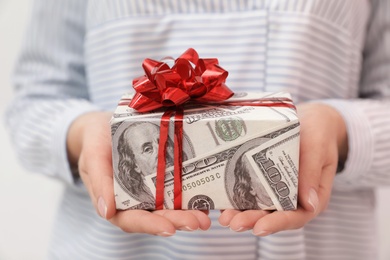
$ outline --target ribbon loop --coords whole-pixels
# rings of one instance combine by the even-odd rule
[[[149,59],[145,59],[142,65],[146,75],[135,79],[133,82],[133,87],[136,92],[136,98],[133,98],[129,106],[141,112],[147,112],[162,107],[166,107],[179,106],[191,100],[195,100],[204,102],[213,101],[222,101],[232,96],[233,92],[225,86],[225,81],[229,73],[218,65],[218,59],[214,58],[200,59],[198,54],[194,49],[190,48],[174,61],[172,68],[165,62]]]

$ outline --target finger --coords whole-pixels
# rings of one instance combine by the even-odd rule
[[[237,232],[242,232],[253,228],[257,221],[270,213],[269,211],[259,210],[246,210],[235,215],[232,219],[230,223],[230,229]]]
[[[239,214],[242,211],[238,210],[229,209],[222,211],[220,216],[218,220],[221,226],[228,227],[230,226],[230,223],[232,219],[233,219],[235,215]]]
[[[155,214],[163,217],[172,223],[177,230],[190,231],[196,230],[200,228],[200,223],[198,217],[202,216],[190,211],[176,210],[158,210],[153,212]],[[204,216],[204,213],[200,213],[203,214]]]
[[[79,169],[79,174],[82,181],[87,190],[92,201],[93,202],[97,201],[93,193],[92,188],[92,187],[88,174],[87,175],[82,164],[80,164]]]
[[[83,158],[85,162],[85,166],[84,170],[89,179],[92,195],[93,202],[100,216],[107,219],[111,218],[116,212],[113,184],[112,156],[111,153],[111,144],[109,136],[105,136],[109,129],[107,128],[102,134],[101,138],[97,139],[96,137],[86,144],[88,147],[83,150]],[[97,143],[96,140],[100,140]]]
[[[300,155],[299,164],[298,187],[298,197],[300,205],[306,210],[314,212],[318,210],[319,201],[318,196],[318,190],[321,177],[322,166],[323,164],[322,157],[322,153],[321,148],[324,146],[313,145],[310,147],[306,144],[302,142],[304,138],[303,136],[301,140]]]
[[[319,201],[319,210],[317,211],[321,212],[324,211],[327,207],[331,196],[333,184],[334,179],[337,166],[333,164],[328,164],[330,165],[325,166],[322,171],[321,180],[318,191]]]
[[[308,222],[315,217],[315,214],[316,213],[304,210],[301,206],[295,211],[276,211],[266,215],[259,219],[255,224],[252,231],[254,235],[259,236],[264,236],[278,232],[284,230],[297,229],[302,227]]]
[[[172,236],[176,231],[176,227],[172,224],[170,220],[159,214],[156,214],[152,212],[141,210],[128,210],[126,211],[118,211],[109,221],[116,226],[120,227],[124,232],[131,233],[144,233],[153,235],[164,236]]]
[[[211,225],[211,221],[209,217],[208,218],[209,211],[191,210],[186,211],[194,215],[197,219],[199,223],[199,229],[203,230],[207,230],[209,229]]]
[[[93,201],[93,203],[97,209],[100,216],[107,219],[112,217],[115,213],[115,207],[113,185],[113,179],[112,170],[110,166],[110,162],[106,161],[105,162],[103,158],[99,160],[92,160],[87,167],[86,173],[88,175],[89,183],[89,187],[91,198]]]

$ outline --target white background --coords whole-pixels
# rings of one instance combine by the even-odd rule
[[[46,177],[25,172],[17,163],[14,152],[5,130],[3,121],[1,121],[0,132],[0,260],[37,259],[44,259],[49,242],[50,230],[63,189],[61,183]],[[21,0],[0,0],[0,114],[2,115],[12,96],[12,89],[10,81],[10,77],[20,45],[28,18],[31,1]],[[386,198],[390,198],[390,188],[378,190],[379,196],[378,203],[378,223],[373,223],[373,227],[378,224],[378,243],[380,243],[380,260],[390,260],[390,205]]]

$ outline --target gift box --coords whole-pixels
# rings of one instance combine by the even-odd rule
[[[293,210],[297,208],[297,200],[299,157],[299,123],[294,105],[288,93],[233,93],[223,84],[228,74],[218,64],[216,59],[199,59],[194,49],[190,49],[174,61],[172,68],[163,62],[146,59],[143,64],[145,75],[134,80],[133,84],[136,94],[125,94],[120,101],[111,121],[115,201],[117,209],[197,209],[201,210],[220,209],[236,209]]]
[[[298,172],[299,164],[299,122],[295,110],[289,107],[271,105],[279,100],[287,100],[291,97],[286,93],[238,93],[227,101],[246,104],[245,106],[219,104],[215,105],[196,105],[184,109],[183,123],[181,189],[182,209],[243,209],[294,210],[297,206]],[[155,209],[156,185],[160,130],[160,122],[163,112],[158,110],[148,113],[140,113],[127,106],[133,96],[124,94],[112,118],[112,131],[114,182],[116,205],[118,209]],[[164,208],[172,209],[174,201],[174,175],[173,171],[174,141],[174,118],[171,117],[166,152],[166,167],[164,183]],[[255,100],[266,102],[271,106],[256,106]],[[247,104],[252,102],[253,106]]]

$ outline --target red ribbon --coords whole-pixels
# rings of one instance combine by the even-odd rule
[[[161,119],[156,184],[156,199],[155,210],[163,209],[164,197],[164,188],[166,165],[166,147],[168,143],[169,123],[172,116],[174,117],[174,209],[181,209],[182,203],[182,180],[181,176],[182,172],[182,147],[183,125],[183,110],[182,105],[187,102],[213,104],[233,106],[258,106],[287,107],[295,109],[291,99],[283,98],[264,98],[257,100],[235,101],[225,101],[234,94],[224,83],[229,73],[218,65],[218,60],[214,58],[200,59],[197,53],[194,49],[190,48],[174,61],[174,64],[171,69],[168,64],[150,59],[145,59],[142,65],[146,75],[137,78],[133,80],[133,87],[136,93],[129,103],[129,107],[135,109],[139,112],[147,112],[163,107],[167,107]],[[123,105],[129,102],[126,100],[122,100]],[[166,58],[172,61],[173,58]]]
[[[166,164],[166,148],[168,141],[169,124],[171,116],[175,113],[174,136],[174,209],[181,209],[182,201],[181,193],[182,185],[181,170],[182,172],[182,147],[183,125],[183,109],[180,107],[178,107],[174,110],[170,108],[165,111],[161,119],[160,128],[159,148],[158,155],[158,160],[156,182],[156,201],[155,205],[156,210],[163,209],[164,197],[164,188]]]
[[[231,97],[234,93],[224,84],[229,73],[219,66],[217,58],[200,59],[197,52],[194,49],[190,48],[174,61],[174,64],[171,69],[168,64],[163,62],[150,59],[145,59],[142,66],[146,74],[133,80],[133,87],[136,92],[129,106],[140,112],[146,112],[163,107],[173,107],[181,105],[190,100],[201,102],[208,102],[225,100]],[[165,58],[169,60],[173,60],[173,58]]]

